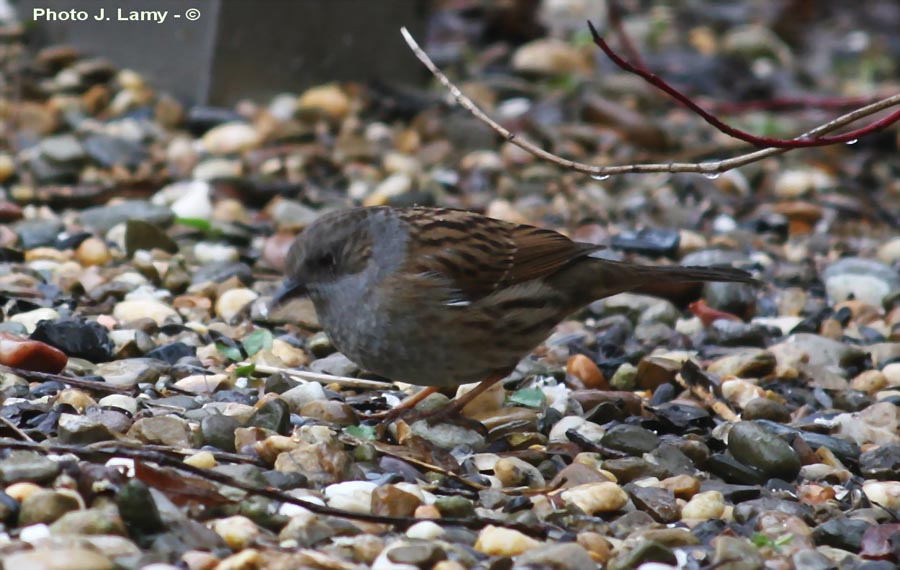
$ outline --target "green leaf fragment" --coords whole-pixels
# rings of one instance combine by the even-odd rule
[[[344,428],[345,433],[359,439],[370,440],[375,440],[376,438],[375,428],[373,426],[359,425],[353,425]]]
[[[204,218],[180,217],[175,218],[175,223],[196,229],[205,232],[210,232],[212,229],[212,223],[208,220]]]
[[[546,401],[544,394],[539,388],[525,388],[515,392],[510,396],[509,401],[516,404],[533,408],[540,408]]]
[[[261,328],[255,330],[242,340],[242,345],[248,356],[252,356],[263,349],[270,349],[273,344],[273,334],[267,329]]]
[[[215,346],[217,350],[227,358],[233,361],[239,361],[243,359],[243,356],[239,348],[235,346],[229,345],[222,341],[216,341]]]
[[[237,377],[249,377],[253,375],[256,367],[254,363],[250,363],[243,366],[239,366],[235,368],[235,373]]]

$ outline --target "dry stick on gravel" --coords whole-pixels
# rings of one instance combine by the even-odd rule
[[[31,381],[41,382],[56,381],[80,388],[101,392],[133,395],[137,392],[137,387],[129,387],[117,386],[102,382],[88,380],[84,380],[62,375],[33,371],[2,365],[0,365],[0,369],[5,370]]]
[[[706,374],[701,370],[697,364],[690,360],[688,360],[683,364],[681,372],[676,375],[675,379],[683,388],[689,391],[698,398],[710,409],[718,416],[722,419],[729,422],[735,422],[740,421],[740,417],[729,405],[700,382],[708,381]]]
[[[290,376],[309,381],[314,381],[323,384],[337,383],[345,386],[361,388],[382,389],[388,389],[394,387],[393,383],[386,382],[331,375],[293,369],[264,365],[255,365],[255,371],[265,374],[271,374],[280,373]],[[237,366],[245,366],[250,365],[250,362],[242,362]]]
[[[787,148],[766,148],[728,159],[699,163],[682,163],[636,164],[612,166],[598,166],[572,161],[553,154],[519,137],[492,119],[479,108],[454,85],[421,48],[405,27],[400,32],[415,55],[444,86],[458,103],[475,117],[507,140],[538,158],[555,164],[563,168],[602,178],[612,175],[632,173],[696,173],[712,176],[783,153],[801,146],[810,146],[803,141],[815,139],[844,126],[888,108],[900,105],[900,94],[892,96],[853,111],[803,133]],[[876,128],[884,128],[891,122],[900,119],[900,112],[891,115],[892,119],[888,123],[883,120],[854,132],[867,134]]]
[[[152,462],[242,490],[252,495],[261,496],[269,499],[302,507],[316,514],[407,528],[419,522],[435,520],[410,517],[384,516],[353,512],[333,508],[302,500],[271,486],[259,487],[219,472],[201,468],[184,463],[180,458],[174,458],[166,454],[142,449],[134,449],[115,444],[101,449],[102,441],[90,447],[64,445],[17,441],[5,438],[0,440],[0,449],[21,449],[54,454],[71,454],[83,460],[95,462],[104,462],[110,459],[123,457],[137,461]],[[479,529],[492,525],[513,529],[529,535],[545,538],[550,528],[544,526],[510,523],[478,517],[470,519],[439,519],[442,525]]]
[[[8,428],[20,438],[21,440],[29,442],[34,442],[35,440],[29,436],[19,428],[13,422],[7,418],[0,416],[0,423],[4,424]]]

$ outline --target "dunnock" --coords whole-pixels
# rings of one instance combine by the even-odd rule
[[[710,281],[755,282],[747,272],[728,267],[645,266],[590,257],[601,246],[576,242],[554,231],[502,221],[467,211],[424,207],[411,208],[369,207],[336,211],[322,216],[299,235],[287,254],[286,279],[273,302],[307,293],[315,306],[319,321],[337,349],[363,368],[391,379],[430,387],[402,405],[408,408],[439,388],[482,380],[479,386],[440,411],[447,418],[513,370],[519,361],[547,337],[557,323],[573,312],[594,300],[627,291],[654,292],[667,285]]]

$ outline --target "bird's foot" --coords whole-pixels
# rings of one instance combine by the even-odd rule
[[[460,415],[459,410],[452,402],[448,405],[434,410],[420,410],[412,408],[405,408],[399,407],[380,413],[367,415],[363,419],[377,421],[377,432],[383,432],[386,427],[398,420],[402,420],[410,426],[419,421],[425,421],[430,427],[442,423],[454,425],[486,435],[487,431],[484,425],[480,422]]]

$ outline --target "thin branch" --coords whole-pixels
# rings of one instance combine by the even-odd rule
[[[34,439],[17,427],[12,421],[7,418],[0,416],[0,422],[16,434],[21,440],[30,442],[34,442]]]
[[[751,111],[777,111],[801,109],[832,109],[836,110],[852,108],[870,104],[880,100],[877,96],[825,97],[807,96],[798,97],[781,97],[771,99],[733,102],[727,101],[710,103],[711,107],[720,114],[739,114]]]
[[[88,448],[81,446],[16,441],[9,439],[1,439],[0,449],[26,449],[44,453],[71,454],[84,460],[98,462],[121,457],[143,462],[152,462],[204,478],[215,482],[242,490],[252,495],[261,496],[275,501],[300,506],[316,514],[375,523],[392,525],[405,528],[424,520],[434,520],[406,517],[384,516],[352,512],[321,505],[298,498],[276,488],[268,486],[261,487],[230,476],[221,472],[198,467],[185,463],[179,458],[165,454],[140,448],[134,449],[115,444],[102,448],[96,446]],[[515,529],[527,534],[542,536],[546,535],[546,529],[540,526],[505,522],[478,517],[464,519],[439,519],[442,525],[479,529],[489,525],[497,525]]]
[[[393,383],[380,381],[363,379],[325,374],[287,368],[264,365],[255,365],[255,371],[265,374],[272,374],[279,373],[296,378],[301,380],[317,382],[325,385],[335,383],[351,387],[377,389],[389,389],[395,386]],[[250,364],[249,362],[242,362],[237,366],[246,366]]]
[[[895,112],[864,127],[843,134],[830,137],[811,137],[805,134],[795,139],[780,139],[768,137],[760,137],[728,125],[704,109],[687,96],[676,89],[664,80],[641,66],[631,64],[616,53],[599,34],[592,23],[587,21],[595,44],[621,69],[639,76],[687,107],[717,129],[730,136],[762,148],[785,148],[789,149],[824,146],[853,142],[859,138],[887,127],[900,119],[900,110]]]
[[[625,30],[622,21],[622,14],[624,11],[618,0],[607,0],[607,18],[609,27],[613,30],[619,39],[623,50],[628,56],[631,62],[636,66],[642,69],[648,69],[640,53],[636,48],[630,37]]]
[[[27,370],[4,365],[0,365],[0,370],[6,370],[16,375],[31,381],[42,382],[55,381],[88,390],[100,392],[133,395],[138,391],[136,387],[117,386],[104,382],[85,380],[62,375]]]
[[[577,162],[557,156],[519,137],[490,118],[456,87],[434,63],[404,26],[400,32],[415,55],[444,86],[461,106],[508,141],[536,157],[555,164],[563,168],[583,173],[599,179],[604,179],[612,175],[636,173],[698,173],[710,177],[714,177],[724,172],[774,156],[788,152],[791,148],[766,148],[728,159],[699,163],[683,163],[679,162],[663,163],[634,164],[615,166],[597,166]],[[831,132],[865,117],[894,106],[900,105],[900,94],[881,100],[841,116],[802,134],[800,138],[812,138]]]

